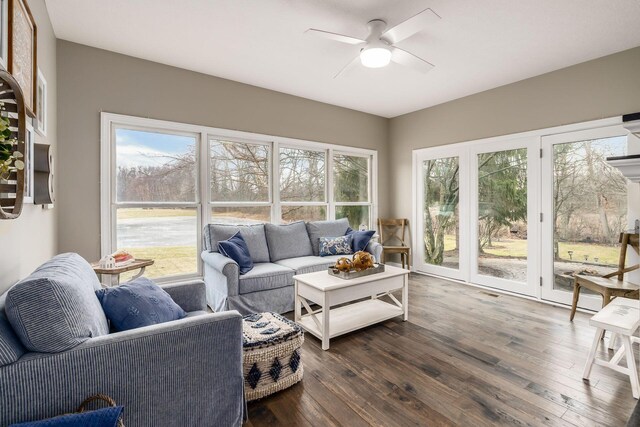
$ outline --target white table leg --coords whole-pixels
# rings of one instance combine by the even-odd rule
[[[132,280],[136,279],[140,277],[144,274],[145,270],[146,267],[143,266],[138,273],[133,276],[130,280]]]
[[[616,342],[617,334],[613,332],[611,332],[610,335],[608,349],[613,350]]]
[[[329,350],[330,332],[330,307],[328,294],[326,291],[323,296],[322,319],[322,350]]]
[[[403,275],[403,281],[402,302],[404,312],[403,317],[403,321],[408,321],[408,275],[404,274],[406,275]]]
[[[295,309],[294,320],[295,322],[299,322],[301,318],[301,303],[300,298],[298,294],[298,281],[294,281],[294,299]]]
[[[590,375],[591,370],[595,357],[596,351],[604,331],[602,328],[597,328],[594,339],[587,358],[584,369],[583,374],[583,379],[588,379]]]
[[[621,335],[620,337],[622,340],[622,344],[625,348],[626,356],[626,361],[629,373],[633,397],[636,399],[640,399],[640,387],[636,365],[635,358],[630,337],[626,335]]]

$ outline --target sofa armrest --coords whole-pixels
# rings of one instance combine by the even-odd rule
[[[365,249],[365,250],[373,255],[376,261],[377,262],[381,262],[382,257],[383,247],[380,243],[374,241],[370,241]]]
[[[177,304],[184,310],[188,312],[205,310],[207,309],[205,285],[202,280],[196,280],[194,281],[171,284],[161,285],[161,288],[166,291]]]
[[[0,425],[45,418],[71,412],[88,396],[98,393],[109,395],[120,405],[125,406],[124,425],[221,425],[238,426],[242,424],[244,408],[242,362],[242,319],[238,312],[231,311],[199,316],[93,338],[70,350],[55,354],[28,353],[12,364],[0,367],[0,390],[12,391],[0,394]]]
[[[219,253],[205,251],[201,253],[201,257],[204,263],[204,277],[206,288],[207,303],[215,311],[227,310],[227,298],[230,296],[235,296],[239,294],[239,267],[237,263],[231,259],[226,257]]]

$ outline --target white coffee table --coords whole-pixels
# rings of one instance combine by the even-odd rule
[[[404,321],[408,321],[408,270],[386,265],[384,272],[349,280],[342,279],[331,275],[326,270],[294,276],[295,288],[295,322],[299,324],[308,332],[321,340],[323,350],[329,350],[329,339],[401,315]],[[402,290],[402,303],[390,292]],[[321,307],[313,311],[309,306],[314,303]],[[380,300],[381,296],[389,296],[391,302]],[[354,303],[331,309],[331,307],[350,302]],[[352,302],[369,296],[368,300]],[[302,316],[302,306],[308,311]]]

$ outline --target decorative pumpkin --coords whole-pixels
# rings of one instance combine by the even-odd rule
[[[364,251],[357,251],[353,256],[352,260],[352,264],[353,268],[357,271],[362,271],[374,267],[374,260],[373,256],[369,253]]]
[[[338,270],[343,272],[347,272],[351,270],[352,268],[352,261],[345,257],[340,257],[336,262],[334,266],[334,268]]]

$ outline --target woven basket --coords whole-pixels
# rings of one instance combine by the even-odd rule
[[[97,394],[89,397],[84,400],[79,406],[75,412],[80,413],[87,411],[90,404],[94,402],[104,402],[109,406],[113,407],[117,406],[116,402],[108,395],[101,394]],[[121,416],[118,422],[118,427],[125,427]]]

